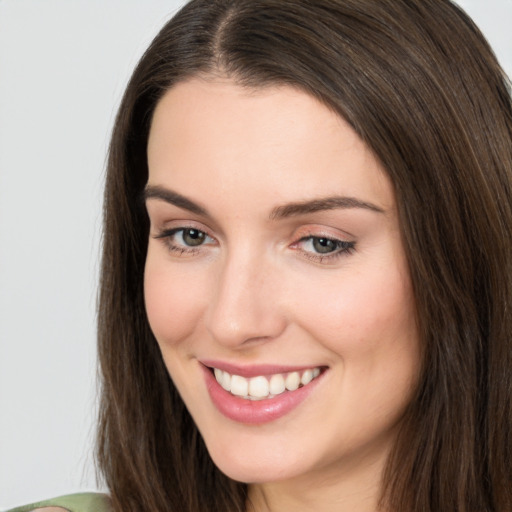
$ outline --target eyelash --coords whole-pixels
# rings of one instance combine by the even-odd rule
[[[322,254],[317,252],[303,250],[303,255],[308,259],[321,263],[328,263],[338,259],[338,258],[352,254],[355,250],[355,242],[343,240],[331,237],[319,235],[310,235],[303,237],[293,244],[292,247],[295,247],[302,243],[309,242],[313,245],[315,241],[323,241],[334,244],[337,247],[331,252]]]
[[[184,226],[162,231],[153,238],[162,240],[167,248],[172,252],[176,252],[179,256],[184,255],[193,255],[200,251],[200,248],[205,244],[200,244],[197,246],[177,245],[173,240],[176,235],[181,232],[182,236],[187,231],[194,231],[203,235],[206,238],[214,239],[204,231],[191,226]]]
[[[338,258],[352,254],[355,250],[355,242],[319,235],[307,235],[292,244],[291,247],[296,250],[301,250],[305,258],[320,263],[325,263],[332,262]],[[191,256],[199,252],[204,243],[201,243],[196,246],[178,245],[173,241],[175,236],[180,233],[182,237],[186,231],[194,231],[200,235],[204,236],[205,240],[209,239],[214,240],[207,232],[193,227],[184,226],[162,231],[153,238],[162,240],[167,248],[172,252],[176,253],[180,256]],[[315,241],[319,242],[323,241],[335,245],[334,251],[322,254],[317,252],[298,249],[299,245],[309,242],[314,245]]]

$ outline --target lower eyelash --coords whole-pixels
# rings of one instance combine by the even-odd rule
[[[326,263],[351,254],[355,251],[355,247],[356,243],[342,240],[333,239],[331,240],[337,244],[343,246],[330,253],[321,254],[303,250],[301,251],[304,257],[313,261],[321,263]],[[168,250],[180,255],[187,254],[192,255],[199,251],[201,246],[195,247],[186,247],[175,245],[172,241],[172,237],[178,232],[187,229],[187,227],[181,227],[163,231],[153,236],[154,239],[161,240],[165,245]],[[324,238],[329,239],[328,237],[314,236],[305,236],[297,243],[317,238]]]
[[[163,243],[168,250],[180,255],[186,254],[189,255],[195,254],[199,249],[199,247],[184,247],[176,245],[172,242],[172,238],[177,232],[182,231],[189,228],[185,227],[180,227],[168,230],[164,230],[153,236],[154,239],[159,240]]]
[[[326,255],[319,254],[313,255],[318,261],[323,262],[335,260],[343,257],[351,255],[355,250],[355,244],[351,244],[351,246],[339,250],[330,254],[324,254]]]
[[[180,247],[176,246],[167,241],[164,241],[164,242],[169,250],[180,255],[187,254],[187,255],[196,253],[198,249],[194,248],[186,249],[188,248]]]
[[[305,258],[321,263],[331,262],[339,258],[352,254],[355,250],[356,242],[351,242],[340,240],[330,239],[338,244],[342,244],[343,247],[336,250],[330,253],[323,254],[306,251],[302,251]],[[315,238],[326,238],[328,237],[309,236],[303,238],[302,241],[303,241]]]

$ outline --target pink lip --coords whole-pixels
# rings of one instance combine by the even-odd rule
[[[204,373],[207,389],[211,399],[216,408],[225,416],[230,419],[237,422],[247,424],[261,424],[273,421],[284,416],[299,406],[313,391],[321,380],[325,372],[305,386],[293,391],[286,391],[276,397],[257,401],[247,400],[233,395],[225,390],[219,385],[211,371],[205,366],[201,365]],[[264,375],[269,372],[251,374],[254,375]],[[221,365],[223,370],[227,365]],[[282,373],[278,371],[269,373]],[[254,368],[255,367],[251,367],[251,373]],[[285,371],[293,371],[288,369]],[[240,373],[233,373],[240,375]]]

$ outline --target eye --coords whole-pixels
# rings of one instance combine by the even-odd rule
[[[330,253],[336,251],[339,247],[341,243],[340,241],[330,239],[326,238],[321,238],[311,237],[311,245],[315,251],[321,254],[325,254]]]
[[[156,235],[154,238],[162,240],[170,251],[178,253],[180,255],[191,254],[200,249],[202,245],[212,244],[216,241],[204,231],[198,229],[193,227],[180,227],[176,228],[165,230]]]
[[[198,246],[203,244],[207,238],[207,234],[202,231],[196,229],[190,228],[186,228],[175,232],[175,236],[178,240],[182,241],[185,245],[193,247]]]
[[[354,250],[355,242],[342,240],[323,236],[307,236],[299,240],[295,245],[299,249],[305,254],[308,258],[321,261],[321,262],[338,257],[349,254]]]

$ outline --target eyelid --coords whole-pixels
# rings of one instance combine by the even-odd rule
[[[146,210],[150,223],[150,228],[156,230],[162,231],[163,229],[174,225],[178,226],[191,227],[198,229],[207,233],[213,237],[212,233],[222,234],[222,229],[218,226],[213,218],[189,211],[183,209],[179,207],[161,200],[153,198],[150,198],[145,201]],[[214,238],[218,238],[216,235]]]
[[[300,252],[304,258],[319,263],[334,263],[339,257],[348,256],[355,250],[356,242],[354,237],[345,232],[341,232],[337,229],[337,234],[334,234],[331,229],[327,229],[323,226],[302,226],[297,232],[294,238],[296,240],[289,246],[294,250]],[[323,239],[327,239],[342,245],[343,247],[327,253],[322,253],[306,250],[300,247],[301,244],[316,239]]]
[[[152,235],[155,237],[163,233],[168,233],[173,230],[188,229],[194,229],[203,232],[213,239],[217,239],[210,228],[201,222],[184,218],[177,218],[170,220],[164,220],[160,221],[156,218],[154,222],[151,220],[151,231],[158,233],[158,235]]]
[[[180,226],[173,228],[166,228],[159,232],[158,234],[154,235],[154,238],[159,239],[170,237],[180,232],[183,232],[188,230],[200,232],[204,234],[208,238],[212,240],[216,240],[211,236],[204,230],[191,226]]]
[[[151,234],[153,238],[162,242],[169,253],[179,257],[193,256],[205,250],[205,247],[210,247],[215,244],[209,241],[196,246],[177,243],[174,238],[177,233],[189,230],[195,230],[204,233],[207,238],[217,243],[216,237],[212,235],[209,229],[203,224],[192,221],[174,220],[170,222],[164,222],[163,226],[155,228],[156,233]]]
[[[347,231],[343,230],[338,227],[327,225],[323,223],[313,223],[302,225],[297,229],[295,231],[293,237],[298,240],[300,238],[311,236],[318,237],[322,237],[348,241],[356,239],[356,235]]]

